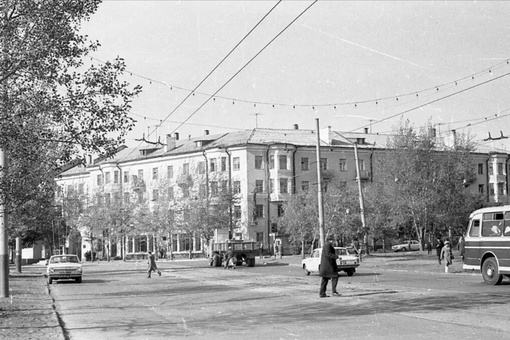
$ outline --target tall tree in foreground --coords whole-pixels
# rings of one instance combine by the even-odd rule
[[[96,0],[81,1],[71,0],[7,0],[2,2],[0,13],[0,212],[2,218],[0,225],[0,295],[8,296],[8,270],[6,214],[15,211],[29,199],[24,195],[28,186],[32,192],[39,190],[36,179],[18,175],[28,173],[23,169],[28,165],[17,160],[39,161],[49,171],[39,174],[42,183],[47,183],[49,178],[53,178],[58,167],[81,153],[95,153],[110,156],[123,141],[125,135],[135,123],[128,115],[132,98],[140,92],[140,87],[131,88],[129,84],[119,79],[126,67],[120,58],[99,66],[93,66],[82,72],[84,58],[100,45],[96,42],[89,42],[87,38],[79,34],[80,23],[88,19],[96,11],[100,1]],[[4,159],[10,160],[11,167],[6,170]],[[52,154],[47,158],[41,156],[41,152]]]

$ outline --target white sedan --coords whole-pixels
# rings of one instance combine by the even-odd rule
[[[47,265],[47,269],[46,273],[48,284],[52,284],[53,280],[66,279],[74,279],[78,283],[82,283],[82,266],[77,255],[67,254],[65,255],[55,255],[50,258]]]
[[[350,252],[347,248],[341,247],[334,247],[336,253],[338,257],[337,262],[338,271],[345,271],[349,277],[355,273],[356,269],[359,265],[359,259],[355,254]],[[319,271],[322,252],[322,248],[315,248],[310,258],[302,259],[302,268],[307,276],[311,273],[315,273]]]
[[[420,250],[420,245],[418,241],[414,240],[409,240],[411,241],[406,241],[401,244],[396,245],[392,246],[392,250],[396,252],[403,251],[416,251]]]

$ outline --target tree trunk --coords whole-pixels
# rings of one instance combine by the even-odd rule
[[[305,239],[301,240],[301,247],[302,259],[305,259],[306,258],[305,253],[305,240],[303,240]]]

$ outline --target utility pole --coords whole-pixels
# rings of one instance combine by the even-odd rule
[[[364,209],[364,201],[361,183],[361,180],[358,153],[357,144],[358,143],[354,143],[355,159],[356,166],[357,180],[359,195],[360,210],[362,226],[364,235],[364,239],[363,241],[365,248],[367,256],[369,252],[368,247],[368,232],[366,228],[365,214]]]
[[[320,163],[321,158],[320,151],[320,139],[319,120],[320,119],[316,118],[317,133],[316,156],[317,169],[318,185],[318,201],[319,223],[319,234],[320,246],[323,247],[325,242],[324,237],[324,222],[323,199],[322,187],[321,170],[321,161]]]
[[[9,297],[9,282],[8,278],[9,274],[8,254],[8,237],[7,232],[8,222],[5,203],[5,194],[4,198],[0,206],[0,297],[5,298]],[[7,166],[7,158],[4,150],[0,148],[0,166],[2,169],[3,175],[5,175]]]

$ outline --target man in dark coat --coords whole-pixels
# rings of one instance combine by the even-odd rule
[[[438,259],[439,264],[441,264],[441,253],[442,249],[444,246],[444,244],[440,237],[439,239],[438,237],[436,247],[436,252]]]
[[[235,254],[231,246],[229,246],[228,249],[227,254],[226,252],[225,258],[226,258],[224,267],[225,269],[229,267],[228,266],[229,260],[235,257]]]
[[[338,270],[336,260],[338,257],[332,244],[335,238],[331,235],[327,237],[326,242],[323,247],[319,272],[319,276],[321,277],[320,294],[320,298],[329,297],[326,293],[327,285],[330,278],[332,281],[332,289],[333,295],[341,295],[336,291],[338,280]]]
[[[148,255],[148,278],[151,278],[151,272],[153,271],[157,272],[159,276],[161,276],[161,272],[157,267],[155,260],[155,256],[149,250]]]

